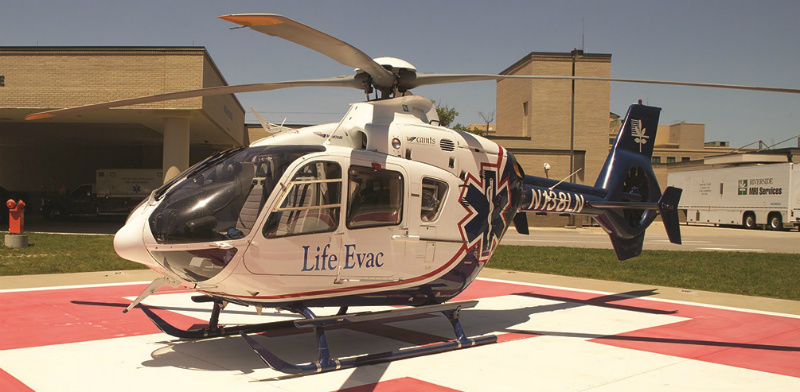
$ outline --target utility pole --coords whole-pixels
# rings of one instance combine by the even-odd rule
[[[574,77],[576,76],[576,63],[577,59],[583,56],[584,50],[574,49],[571,53],[572,59],[572,75],[573,79],[571,81],[571,120],[570,143],[570,166],[569,170],[570,174],[570,182],[575,182],[575,178],[574,174],[575,170],[574,165],[574,149],[575,127],[575,81]],[[569,221],[568,226],[575,227],[575,215],[569,215]]]

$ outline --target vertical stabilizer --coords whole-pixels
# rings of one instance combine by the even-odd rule
[[[660,108],[634,104],[629,109],[621,125],[616,141],[609,154],[595,186],[606,190],[605,202],[612,202],[656,204],[661,198],[661,191],[651,165],[651,161],[660,112]],[[595,218],[609,234],[617,256],[621,260],[637,256],[641,253],[645,230],[658,214],[655,209],[628,208],[610,208]]]

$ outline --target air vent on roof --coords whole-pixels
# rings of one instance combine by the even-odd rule
[[[440,144],[441,149],[445,151],[454,151],[455,147],[454,141],[447,139],[441,139]]]

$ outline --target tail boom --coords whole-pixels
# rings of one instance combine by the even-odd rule
[[[522,199],[520,211],[527,211],[592,216],[609,235],[618,258],[622,260],[637,256],[641,253],[645,230],[661,212],[671,243],[681,243],[677,215],[677,208],[681,190],[669,186],[662,195],[650,162],[659,118],[660,108],[645,106],[640,104],[631,106],[621,126],[617,139],[608,156],[594,187],[524,175]]]

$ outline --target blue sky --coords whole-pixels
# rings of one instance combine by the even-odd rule
[[[373,57],[392,56],[411,62],[421,72],[498,73],[531,51],[567,52],[580,45],[582,29],[586,52],[612,54],[612,77],[758,85],[800,89],[800,1],[470,1],[204,1],[200,0],[68,1],[8,0],[0,8],[0,46],[130,46],[205,46],[230,84],[327,77],[352,73],[351,69],[307,49],[246,29],[230,30],[231,24],[216,17],[228,13],[262,12],[283,14],[348,42]],[[629,104],[639,99],[662,108],[662,123],[681,121],[706,123],[706,140],[728,140],[737,147],[760,139],[777,142],[800,133],[800,99],[799,95],[614,83],[611,89],[611,110],[622,115]],[[364,95],[354,89],[298,89],[237,95],[245,108],[252,105],[271,122],[310,123],[337,121],[351,102],[361,101]],[[456,121],[465,124],[481,122],[478,112],[495,110],[495,82],[479,82],[456,85],[423,87],[414,92],[456,108],[460,113]],[[256,122],[250,113],[247,121]]]

